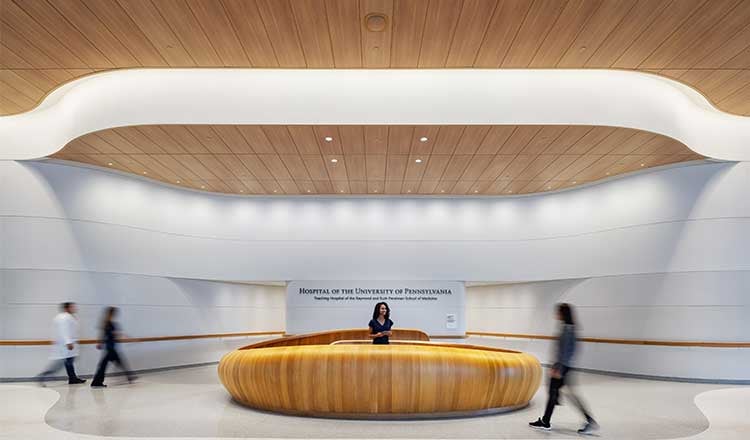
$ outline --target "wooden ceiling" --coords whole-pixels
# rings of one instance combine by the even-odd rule
[[[0,115],[22,112],[33,108],[49,91],[69,80],[101,69],[144,67],[391,68],[609,68],[645,70],[678,79],[698,89],[723,111],[750,116],[750,0],[187,0],[0,0]],[[384,31],[372,32],[365,26],[367,14],[383,14],[386,18]]]
[[[542,192],[578,185],[644,168],[703,158],[679,142],[667,137],[643,131],[613,127],[511,125],[489,126],[335,126],[161,125],[117,128],[89,134],[73,141],[52,157],[117,169],[176,185],[207,191],[238,194],[406,194],[503,195]]]

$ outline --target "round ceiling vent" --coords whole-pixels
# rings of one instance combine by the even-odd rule
[[[369,14],[365,17],[365,24],[368,31],[375,32],[381,32],[385,30],[387,23],[387,19],[384,15],[377,13]]]

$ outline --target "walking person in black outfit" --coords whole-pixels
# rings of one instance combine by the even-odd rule
[[[114,319],[118,312],[117,307],[107,307],[102,324],[102,337],[100,342],[96,347],[102,350],[102,344],[105,351],[101,359],[90,387],[107,387],[103,382],[107,366],[110,361],[116,363],[126,374],[129,382],[132,383],[136,378],[129,369],[125,360],[119,353],[116,348],[119,338],[119,332],[118,327]]]
[[[557,342],[556,361],[552,369],[547,403],[544,415],[536,421],[529,423],[530,427],[546,430],[550,430],[551,417],[555,407],[558,403],[560,389],[566,385],[566,376],[569,382],[568,375],[575,352],[577,339],[572,307],[565,302],[557,305],[557,317],[561,322],[561,331]],[[574,404],[586,419],[585,424],[577,433],[584,434],[591,434],[598,430],[599,426],[578,396],[568,386],[568,394]]]

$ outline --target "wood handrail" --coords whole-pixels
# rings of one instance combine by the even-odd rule
[[[750,342],[721,342],[687,341],[645,340],[583,337],[578,340],[583,342],[630,345],[666,346],[681,347],[728,348],[750,348]],[[250,336],[285,335],[285,331],[264,331],[261,332],[219,333],[215,334],[183,335],[131,338],[124,338],[119,341],[125,343],[132,343],[166,341]],[[484,336],[520,339],[553,340],[558,337],[547,335],[468,331],[466,336]],[[0,340],[0,346],[40,346],[53,344],[50,340]],[[95,339],[83,339],[78,342],[83,345],[91,345],[100,342]]]
[[[204,339],[231,337],[254,336],[277,335],[283,335],[284,331],[263,331],[259,332],[220,333],[212,334],[188,335],[159,336],[153,337],[125,338],[118,340],[122,343],[134,343],[147,342],[168,341],[181,340]],[[47,340],[0,340],[0,346],[32,346],[51,345],[53,341]],[[78,344],[85,345],[90,345],[99,343],[100,341],[96,339],[81,339]]]
[[[715,342],[693,341],[677,341],[655,340],[618,339],[608,338],[600,338],[584,337],[577,340],[584,342],[597,343],[632,345],[665,346],[682,347],[698,347],[721,348],[750,348],[750,342]],[[466,334],[470,336],[482,336],[501,337],[519,339],[553,340],[558,338],[556,336],[527,334],[503,333],[487,332],[467,331]]]

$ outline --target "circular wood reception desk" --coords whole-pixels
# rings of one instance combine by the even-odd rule
[[[539,361],[528,353],[470,345],[427,342],[424,333],[414,330],[394,330],[392,345],[376,345],[359,343],[366,331],[356,329],[321,333],[267,341],[235,350],[222,358],[218,370],[221,381],[236,402],[258,409],[298,415],[351,418],[406,418],[460,416],[506,411],[526,406],[538,388],[542,374]]]

